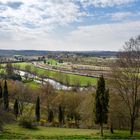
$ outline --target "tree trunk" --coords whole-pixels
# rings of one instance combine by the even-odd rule
[[[103,135],[103,124],[101,122],[100,127],[100,131],[102,137]]]
[[[131,120],[131,126],[130,131],[130,135],[133,135],[134,127],[134,123],[135,121],[132,117]]]

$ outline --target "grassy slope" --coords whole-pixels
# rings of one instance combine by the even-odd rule
[[[36,129],[28,129],[22,128],[16,125],[7,125],[3,134],[0,134],[0,139],[96,139],[101,139],[100,135],[98,130],[84,129],[79,129],[61,128],[53,128],[39,127]],[[139,139],[140,137],[140,133],[135,133],[133,137],[130,137],[129,132],[130,131],[115,131],[115,133],[113,134],[111,134],[107,131],[105,131],[104,136],[103,138],[110,139],[130,139],[135,138]]]
[[[35,68],[37,71],[40,76],[42,74],[49,77],[53,79],[57,79],[55,80],[60,81],[60,79],[58,79],[63,76],[64,77],[68,76],[70,80],[70,85],[74,85],[78,82],[80,82],[81,87],[82,86],[85,86],[89,83],[93,84],[91,85],[96,85],[97,81],[97,78],[88,77],[84,76],[82,76],[71,74],[67,74],[61,73],[61,76],[60,75],[58,72],[46,70],[40,68],[36,68],[31,64],[30,65],[32,66],[32,70]],[[29,63],[19,63],[20,67],[20,68],[24,70],[26,65],[29,65]],[[63,81],[64,83],[66,82],[64,81]],[[59,78],[58,77],[59,74]]]

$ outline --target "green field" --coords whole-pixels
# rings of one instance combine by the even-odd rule
[[[118,131],[116,130],[114,134],[109,134],[111,133],[107,130],[105,130],[104,135],[104,137],[102,138],[101,137],[99,133],[99,130],[85,129],[78,129],[64,128],[40,127],[39,127],[35,129],[28,129],[22,128],[17,125],[6,125],[3,133],[0,133],[0,139],[60,139],[60,140],[64,139],[104,139],[139,139],[140,137],[140,132],[135,132],[133,137],[132,138],[129,134],[129,131]]]
[[[60,63],[53,59],[49,59],[45,62],[51,65],[55,65],[55,66],[59,64]]]
[[[36,90],[41,88],[41,85],[33,81],[27,81],[29,82],[24,82],[26,86],[27,85],[30,89]]]
[[[78,85],[83,86],[87,86],[88,84],[95,85],[96,85],[97,81],[97,78],[95,78],[83,76],[71,74],[67,74],[54,71],[47,70],[39,68],[37,68],[33,65],[30,63],[18,63],[19,66],[20,64],[20,69],[25,70],[25,68],[28,64],[29,66],[30,64],[32,73],[35,69],[36,70],[38,75],[43,75],[50,78],[55,79],[55,80],[64,84],[68,83],[67,82],[67,79],[69,79],[69,85],[73,86]]]

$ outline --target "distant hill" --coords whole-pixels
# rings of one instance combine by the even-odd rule
[[[84,52],[76,52],[76,54],[84,55],[85,56],[89,56],[102,57],[107,57],[116,56],[118,52],[116,51],[86,51]]]
[[[7,56],[20,55],[25,55],[29,56],[38,55],[45,55],[49,52],[47,51],[43,51],[29,50],[0,50],[0,56]]]
[[[76,52],[78,51],[74,52],[76,51],[71,52],[67,51],[49,51],[39,50],[41,51],[37,50],[2,50],[1,48],[0,52],[0,56],[9,56],[20,55],[29,56],[42,55],[46,55],[50,54],[54,55],[65,54],[73,54],[85,56],[96,56],[100,57],[98,56],[105,57],[116,56],[117,52],[113,51],[82,51]]]

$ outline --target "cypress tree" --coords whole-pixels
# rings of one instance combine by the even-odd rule
[[[19,107],[18,100],[16,98],[14,105],[14,113],[16,117],[16,119],[19,113]]]
[[[100,125],[101,132],[101,136],[103,136],[103,126],[104,122],[106,125],[108,118],[108,110],[109,94],[109,90],[106,90],[105,85],[105,81],[103,75],[99,78],[96,92],[95,101],[95,123]]]
[[[4,109],[7,110],[9,109],[9,105],[8,92],[7,81],[5,79],[4,88],[3,97]]]
[[[48,122],[53,122],[54,118],[54,114],[52,110],[49,110],[48,118]]]
[[[0,101],[2,98],[2,87],[0,82]]]
[[[59,123],[62,124],[63,120],[63,113],[62,108],[63,107],[59,106],[59,114],[58,118],[59,116],[58,120],[59,118]]]
[[[35,113],[36,117],[36,121],[39,122],[40,120],[40,100],[39,96],[37,97],[36,106]]]

